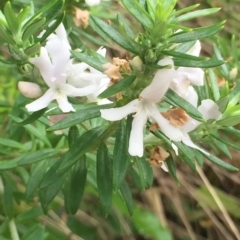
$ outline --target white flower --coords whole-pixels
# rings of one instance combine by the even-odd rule
[[[56,100],[60,108],[63,112],[76,111],[68,101],[67,96],[71,96],[74,97],[79,96],[83,96],[87,95],[96,91],[96,86],[92,85],[85,87],[81,88],[77,88],[67,83],[66,84],[67,72],[67,66],[70,59],[70,46],[68,42],[66,33],[62,24],[57,29],[56,34],[51,34],[46,44],[46,47],[41,47],[40,56],[34,58],[30,58],[29,61],[38,68],[45,82],[49,88],[42,96],[30,104],[26,105],[26,108],[31,112],[37,111],[46,107],[54,100]]]
[[[101,0],[85,0],[85,3],[89,6],[95,6],[100,4]]]
[[[205,121],[212,119],[216,120],[219,119],[222,115],[217,104],[215,102],[210,99],[207,99],[202,101],[200,107],[199,105],[198,110],[203,116],[204,120],[207,120]],[[183,134],[182,142],[188,146],[199,150],[207,154],[209,154],[207,152],[193,143],[188,134],[188,133],[192,131],[196,128],[202,123],[194,119],[189,116],[188,122],[183,126],[181,127],[180,128]]]
[[[67,72],[68,75],[67,82],[72,85],[76,87],[84,87],[92,85],[96,85],[96,91],[86,96],[87,97],[89,102],[93,102],[104,103],[108,102],[109,104],[110,100],[104,99],[100,100],[96,97],[100,94],[107,88],[110,82],[110,78],[106,75],[94,68],[85,63],[84,62],[75,64],[74,65],[72,61],[70,61],[68,65]],[[97,54],[98,53],[104,57],[105,57],[106,53],[106,49],[102,47],[97,50]]]
[[[173,81],[171,84],[171,88],[182,97],[185,98],[188,91],[188,87],[189,87],[191,83],[200,86],[204,85],[204,72],[203,70],[199,68],[185,67],[179,67],[176,71],[176,75],[174,76]],[[199,56],[201,48],[200,41],[196,41],[196,42],[192,48],[187,52],[187,54],[195,56]]]
[[[148,118],[152,119],[157,122],[160,127],[161,131],[172,140],[176,141],[180,141],[182,137],[182,132],[170,124],[169,121],[162,116],[157,107],[156,103],[160,101],[166,92],[175,73],[173,66],[173,61],[169,58],[165,58],[159,62],[159,65],[172,65],[172,68],[165,68],[157,71],[152,81],[152,83],[141,92],[139,99],[136,99],[130,102],[126,105],[122,107],[101,110],[101,115],[104,119],[112,121],[116,121],[125,118],[128,114],[135,113],[134,118],[132,123],[132,127],[130,135],[129,146],[129,151],[130,155],[142,157],[144,149],[143,146],[143,130]]]

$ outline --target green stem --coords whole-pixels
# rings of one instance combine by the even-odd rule
[[[9,227],[11,235],[12,240],[20,240],[16,226],[14,219],[11,219],[9,223]]]

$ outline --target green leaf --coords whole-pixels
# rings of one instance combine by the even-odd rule
[[[135,36],[127,22],[123,16],[119,13],[117,15],[117,20],[119,24],[123,29],[126,34],[130,39],[134,39]]]
[[[40,29],[43,27],[46,20],[45,18],[38,18],[40,19],[36,19],[32,24],[27,27],[23,33],[22,38],[22,39],[24,42],[29,39],[33,34],[34,37],[39,30]]]
[[[217,80],[214,72],[213,69],[210,68],[208,71],[209,75],[209,79],[211,84],[211,88],[213,95],[215,101],[218,101],[220,98],[220,93]]]
[[[121,34],[109,25],[102,20],[94,16],[91,16],[91,18],[98,27],[110,38],[115,42],[121,46],[125,49],[135,54],[138,54],[135,48],[131,43],[121,36]]]
[[[71,214],[75,214],[78,210],[83,194],[86,182],[87,173],[87,169],[86,158],[84,154],[77,162],[75,165],[71,174],[71,176],[69,184],[70,204],[70,212]]]
[[[125,120],[121,120],[119,124],[116,134],[113,156],[113,186],[116,191],[121,185],[123,181],[129,165],[128,143],[129,135],[129,127],[127,127],[126,124]],[[128,120],[128,126],[130,125],[130,120]],[[127,118],[130,119],[130,118],[131,117]]]
[[[40,184],[40,183],[42,180],[47,169],[49,162],[45,160],[37,163],[33,166],[31,173],[31,175],[28,181],[26,191],[26,199],[29,199]]]
[[[100,71],[101,72],[103,72],[104,71],[103,66],[102,68],[103,63],[94,57],[92,56],[87,55],[89,54],[73,51],[71,51],[72,55],[77,59],[88,64],[90,66]]]
[[[31,123],[35,121],[43,115],[47,109],[48,108],[43,108],[45,109],[42,109],[33,113],[26,119],[20,122],[17,122],[17,124],[21,125],[25,125]]]
[[[13,140],[5,138],[1,138],[0,136],[0,145],[7,147],[15,148],[23,150],[26,150],[26,147],[22,144]]]
[[[70,127],[68,135],[68,141],[69,147],[72,147],[73,145],[79,137],[79,131],[77,127],[78,126],[73,126],[71,127]]]
[[[170,156],[166,159],[166,163],[170,174],[176,182],[177,183],[179,184],[179,181],[176,174],[176,168],[174,160],[172,156]]]
[[[40,224],[34,224],[21,238],[21,240],[34,240],[32,239],[44,240],[45,238],[45,232],[43,228]]]
[[[12,219],[14,216],[14,209],[13,198],[13,194],[12,185],[11,187],[9,176],[4,174],[3,177],[3,190],[4,188],[3,195],[3,204],[5,212],[8,217],[8,218]]]
[[[110,210],[112,201],[112,161],[109,155],[107,147],[104,143],[101,143],[98,149],[97,154],[97,167],[96,171],[97,173],[97,183],[99,195],[101,206],[102,209],[104,214],[108,214]]]
[[[141,6],[136,0],[130,0],[132,1],[126,0],[122,0],[122,2],[125,7],[131,14],[133,16],[141,23],[143,27],[147,29],[151,29],[153,26],[153,21],[152,23],[151,18],[147,12]]]
[[[210,8],[208,9],[203,9],[190,12],[180,16],[175,19],[175,21],[179,22],[184,21],[195,18],[197,18],[213,14],[219,11],[222,8]]]
[[[236,143],[231,142],[228,140],[226,140],[222,137],[217,136],[213,134],[211,134],[212,137],[225,144],[233,148],[234,149],[239,150],[240,152],[240,145],[234,144]]]
[[[57,195],[61,188],[65,180],[66,176],[66,174],[64,174],[58,178],[55,182],[45,188],[40,189],[39,194],[40,201],[42,206],[46,213],[46,209],[48,205],[54,198]]]
[[[221,126],[234,126],[240,123],[240,115],[235,115],[237,116],[230,116],[222,119],[216,122],[216,124],[217,124]]]
[[[162,53],[168,56],[168,55],[171,56],[176,57],[176,59],[179,58],[186,60],[201,61],[205,60],[205,61],[209,58],[203,57],[195,56],[184,53],[178,51],[174,51],[170,50],[171,51],[162,51]]]
[[[178,107],[179,107],[185,110],[190,116],[199,121],[203,122],[204,120],[201,113],[195,108],[194,109],[193,105],[188,102],[184,99],[182,98],[173,91],[174,90],[169,89],[165,95],[164,97],[166,101],[167,102],[172,105]]]
[[[137,187],[138,191],[142,191],[145,189],[145,185],[144,187],[141,181],[141,179],[139,175],[135,169],[136,168],[130,167],[129,166],[128,173],[130,175],[133,182],[136,187]]]
[[[133,213],[133,211],[134,205],[132,196],[131,191],[126,181],[127,180],[123,180],[122,184],[120,188],[121,193],[124,201],[127,207],[129,214],[132,215]]]
[[[225,63],[225,61],[221,60],[213,59],[201,61],[191,60],[180,58],[173,58],[174,64],[176,66],[190,67],[203,68],[210,68],[214,67],[219,66]]]
[[[195,40],[197,40],[215,35],[223,29],[223,24],[226,22],[224,21],[217,24],[209,26],[196,29],[194,29],[194,31],[186,33],[179,33],[169,38],[169,42],[172,43],[178,43],[187,42]]]
[[[101,98],[107,98],[119,92],[120,92],[131,85],[134,81],[136,77],[136,76],[129,75],[127,76],[126,77],[122,79],[118,82],[114,84],[109,87],[97,97]]]
[[[19,222],[26,221],[31,219],[34,220],[39,216],[43,214],[42,208],[40,206],[36,206],[31,209],[18,215],[16,218],[16,221]]]
[[[24,8],[20,10],[20,11],[17,17],[17,20],[20,26],[24,23],[23,22],[27,19],[27,17],[30,13],[31,8],[32,7],[28,6]]]
[[[81,136],[80,136],[69,150],[61,159],[61,163],[62,163],[58,170],[59,172],[64,171],[72,166],[77,160],[94,146],[100,143],[106,136],[107,129],[106,126],[101,126],[92,129],[86,132]]]
[[[4,28],[0,25],[0,38],[5,42],[9,44],[14,45],[16,44],[8,30]]]
[[[133,218],[133,223],[136,229],[139,233],[147,238],[158,240],[171,240],[174,238],[172,238],[170,230],[167,229],[162,226],[160,221],[158,217],[148,210],[138,207],[136,207],[134,213],[135,214],[131,217]]]
[[[41,44],[40,43],[36,43],[36,44],[29,47],[24,50],[25,54],[28,56],[32,56],[38,53],[39,53],[41,46]],[[39,111],[41,111],[40,109]]]
[[[44,160],[48,158],[52,157],[58,153],[59,152],[54,149],[42,149],[37,151],[25,154],[24,157],[22,157],[18,163],[19,166],[27,164],[33,163]]]
[[[48,27],[42,37],[39,39],[40,43],[43,43],[51,33],[53,33],[62,22],[65,16],[65,15],[64,11],[60,16],[56,18],[53,24],[49,27]],[[62,2],[61,0],[57,2]],[[45,26],[47,22],[46,20],[45,24]]]
[[[10,30],[13,34],[14,35],[16,36],[17,32],[18,34],[19,26],[19,22],[17,20],[16,15],[13,10],[10,2],[8,1],[5,5],[4,10],[4,14]]]
[[[210,161],[230,171],[238,171],[239,169],[226,162],[222,160],[216,156],[215,156],[210,153],[208,154],[201,152],[205,157],[206,158]]]
[[[86,120],[94,118],[99,117],[101,116],[100,109],[103,109],[108,108],[114,106],[111,104],[108,104],[104,105],[98,105],[94,106],[90,105],[83,109],[76,110],[76,112],[71,114],[65,118],[58,122],[54,125],[47,129],[50,131],[53,131],[67,128],[71,126],[75,126],[75,125],[85,121]]]
[[[146,157],[141,157],[143,158],[136,157],[136,161],[140,178],[141,183],[143,190],[147,188],[152,186],[153,178],[153,171],[149,163],[146,159]]]

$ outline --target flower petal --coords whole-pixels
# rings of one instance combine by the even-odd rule
[[[133,123],[132,121],[132,127],[130,135],[129,144],[129,154],[133,156],[135,156],[142,157],[143,155],[144,150],[143,137],[143,130],[145,125],[147,121],[147,116],[146,112],[140,111],[134,115]]]
[[[179,155],[178,148],[173,142],[171,145],[174,151],[177,156]]]
[[[120,120],[126,117],[128,114],[133,113],[138,111],[139,100],[137,99],[136,99],[123,106],[124,107],[115,108],[105,109],[101,110],[100,109],[102,118],[103,118],[110,121],[115,121]]]
[[[187,92],[184,99],[194,106],[196,108],[198,104],[198,96],[195,90],[192,86],[189,86],[187,90]]]
[[[29,63],[30,62],[38,68],[41,74],[41,75],[48,86],[50,87],[53,85],[51,79],[53,76],[53,66],[48,55],[47,51],[45,47],[41,47],[40,51],[40,55],[39,57],[31,58],[29,59]]]
[[[161,161],[162,163],[161,167],[165,172],[169,172],[167,165],[165,162],[166,161]]]
[[[195,144],[193,143],[188,134],[184,134],[183,139],[182,137],[182,142],[186,145],[192,148],[197,149],[202,152],[208,155],[209,155],[209,153]]]
[[[90,94],[98,90],[98,86],[96,85],[91,85],[81,88],[77,88],[69,84],[64,84],[62,88],[63,88],[63,93],[64,91],[65,95],[70,96],[85,96]]]
[[[187,54],[195,56],[199,56],[200,54],[201,48],[201,44],[199,40],[197,40],[193,46],[188,50]]]
[[[39,98],[31,103],[26,105],[25,107],[26,107],[29,112],[34,112],[42,109],[48,106],[50,102],[52,102],[54,99],[54,93],[52,89],[48,89],[44,94],[44,95]]]
[[[58,97],[57,96],[56,100],[59,106],[59,107],[64,113],[72,111],[75,112],[75,110],[71,104],[69,103],[66,95],[62,95]]]
[[[212,100],[210,99],[204,99],[206,100],[202,100],[201,104],[198,108],[199,112],[201,112],[205,120],[214,119],[219,119],[222,115],[217,104]]]
[[[165,93],[168,89],[173,78],[175,74],[174,65],[173,60],[169,58],[165,58],[158,62],[159,65],[170,65],[173,67],[169,68],[164,68],[157,71],[150,85],[145,88],[140,94],[140,95],[143,99],[151,101],[156,103],[160,101],[163,97]]]
[[[177,69],[177,73],[182,74],[185,76],[185,79],[198,86],[203,86],[204,84],[204,72],[203,70],[199,68],[184,67],[180,67]]]
[[[61,23],[57,28],[55,31],[57,36],[61,41],[66,41],[64,42],[68,43],[69,47],[69,51],[71,49],[70,45],[69,45],[66,31],[64,25]]]
[[[157,108],[157,106],[155,105],[150,109],[149,110],[149,116],[153,118],[158,124],[160,128],[161,131],[170,139],[174,141],[181,141],[183,134],[180,129],[177,128],[170,124],[169,121],[162,116]]]
[[[88,6],[92,6],[99,5],[101,1],[102,0],[85,0],[85,2]]]

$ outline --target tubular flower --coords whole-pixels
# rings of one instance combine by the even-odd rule
[[[143,130],[148,118],[153,119],[160,126],[160,130],[167,136],[172,140],[176,141],[180,141],[183,135],[181,131],[170,124],[168,120],[163,117],[159,111],[156,104],[160,101],[169,87],[171,81],[175,73],[175,71],[173,67],[173,61],[169,58],[165,58],[159,62],[159,65],[166,65],[171,64],[172,66],[171,68],[165,68],[157,71],[150,85],[143,90],[140,94],[139,100],[138,98],[130,102],[126,105],[122,107],[101,110],[101,115],[104,119],[112,121],[116,121],[125,118],[128,114],[135,113],[133,117],[132,127],[130,135],[129,146],[129,151],[130,155],[142,157],[144,152],[143,141]]]
[[[68,42],[66,33],[62,24],[57,29],[56,34],[51,34],[47,42],[45,47],[41,47],[40,56],[34,58],[30,58],[29,61],[38,68],[45,82],[49,88],[42,96],[30,104],[26,105],[27,110],[31,112],[37,111],[46,107],[54,100],[56,100],[60,108],[63,112],[76,111],[68,101],[67,96],[71,96],[74,97],[79,96],[83,96],[87,95],[96,91],[96,86],[94,85],[89,86],[81,88],[77,88],[67,83],[66,84],[67,74],[67,66],[70,59],[70,46]]]
[[[189,87],[191,83],[200,86],[204,85],[204,72],[203,70],[199,68],[183,67],[179,67],[176,71],[176,75],[175,75],[171,84],[171,88],[182,97],[185,98],[188,93]],[[187,54],[195,56],[199,56],[201,48],[201,46],[200,41],[197,40],[193,47],[187,52]]]
[[[67,77],[67,82],[73,86],[78,87],[85,87],[93,85],[95,85],[95,91],[90,94],[86,95],[86,98],[87,96],[89,102],[99,102],[97,103],[106,102],[111,102],[107,100],[98,100],[97,96],[105,90],[108,86],[110,82],[110,80],[107,75],[106,75],[94,68],[85,63],[84,62],[75,64],[74,65],[72,61],[70,61],[68,65],[67,71],[68,79]],[[106,53],[106,49],[101,47],[97,50],[97,54],[98,53],[104,57],[105,57]]]

